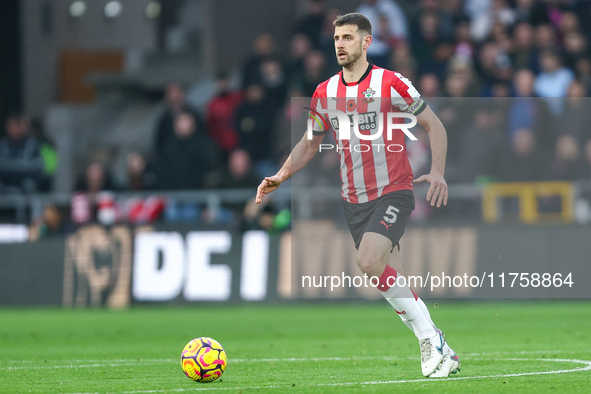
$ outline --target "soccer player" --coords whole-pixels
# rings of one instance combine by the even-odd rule
[[[342,71],[319,85],[314,93],[312,104],[320,113],[331,104],[343,112],[354,107],[359,115],[377,99],[391,112],[405,112],[415,115],[418,123],[426,129],[429,135],[432,153],[431,172],[414,180],[408,157],[400,148],[405,146],[404,134],[398,130],[393,131],[391,140],[386,140],[387,132],[361,149],[351,149],[353,144],[361,141],[352,132],[349,140],[337,138],[338,122],[331,120],[339,150],[341,166],[342,194],[347,222],[358,252],[357,265],[365,274],[379,278],[377,288],[419,340],[422,372],[427,377],[445,377],[459,370],[460,364],[458,356],[447,344],[441,331],[434,325],[426,306],[408,286],[402,287],[394,282],[400,269],[399,243],[414,206],[413,182],[430,182],[427,198],[431,205],[439,207],[447,204],[448,191],[444,176],[447,142],[446,131],[439,119],[422,99],[410,81],[398,73],[374,66],[367,61],[367,50],[372,41],[372,25],[366,17],[357,12],[339,16],[333,23],[335,27],[334,40],[337,59]],[[305,166],[319,149],[325,130],[317,123],[313,123],[313,139],[306,135],[298,142],[277,174],[264,179],[257,189],[256,203],[260,203],[263,196],[275,190],[286,180]]]

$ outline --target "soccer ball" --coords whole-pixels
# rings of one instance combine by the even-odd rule
[[[181,365],[184,373],[190,378],[195,381],[204,383],[213,381],[219,378],[225,370],[227,362],[227,356],[222,346],[216,340],[206,337],[200,337],[192,340],[184,347],[181,357]]]

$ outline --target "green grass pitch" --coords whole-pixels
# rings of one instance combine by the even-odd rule
[[[591,392],[591,304],[587,301],[553,302],[518,302],[440,303],[437,308],[427,299],[434,321],[446,332],[448,341],[461,357],[462,371],[451,379],[425,379],[420,372],[418,341],[385,302],[346,304],[341,303],[229,305],[198,305],[186,307],[136,307],[126,311],[0,308],[0,393],[159,393],[199,391],[229,393],[340,393],[356,392],[379,393],[405,392],[470,393]],[[220,381],[207,384],[193,382],[184,375],[180,366],[180,353],[186,343],[197,336],[208,336],[218,340],[225,348],[230,362]]]

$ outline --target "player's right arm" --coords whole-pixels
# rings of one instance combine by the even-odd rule
[[[263,197],[275,190],[286,180],[303,168],[312,158],[318,150],[323,138],[323,135],[315,135],[309,140],[306,132],[300,141],[296,144],[291,153],[277,174],[273,176],[267,177],[262,181],[257,190],[256,201],[257,205],[261,203]]]

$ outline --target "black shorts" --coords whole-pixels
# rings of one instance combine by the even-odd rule
[[[373,232],[381,234],[390,239],[394,248],[397,245],[404,232],[411,214],[415,207],[414,194],[412,190],[400,190],[383,195],[372,201],[357,204],[344,201],[344,207],[345,215],[349,229],[353,237],[357,249],[358,249],[364,233],[369,232]]]

